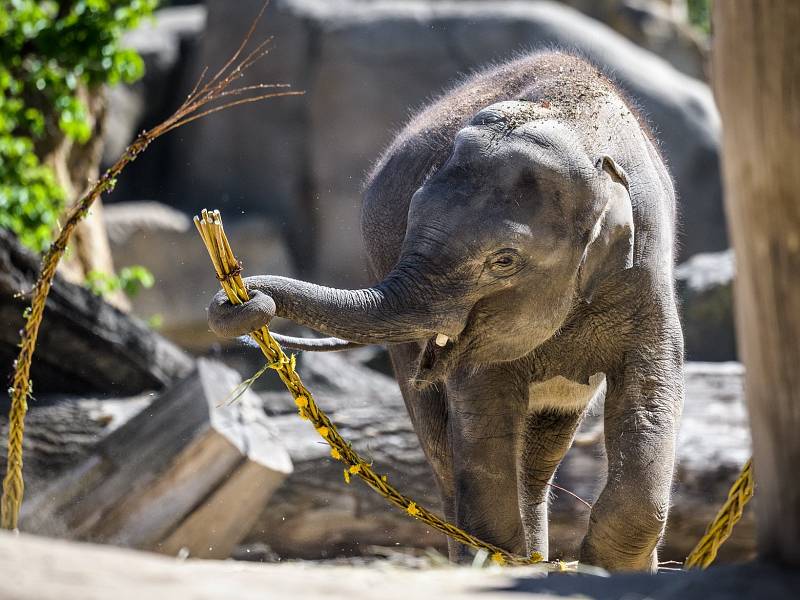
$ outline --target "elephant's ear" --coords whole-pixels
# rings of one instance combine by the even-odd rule
[[[578,273],[579,290],[583,298],[590,302],[599,283],[614,272],[633,267],[634,222],[627,174],[611,157],[604,155],[596,163],[598,178],[596,205],[600,210],[594,213],[595,220]]]

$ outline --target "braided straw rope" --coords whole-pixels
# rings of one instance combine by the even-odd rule
[[[684,564],[684,569],[692,569],[696,568],[705,569],[713,563],[722,544],[729,538],[736,523],[741,519],[744,507],[754,494],[754,482],[752,470],[752,458],[745,465],[730,490],[726,501],[720,509],[702,537],[687,558]]]
[[[43,259],[41,272],[35,284],[30,310],[26,312],[26,323],[22,333],[19,355],[14,364],[15,370],[12,381],[9,420],[7,467],[3,483],[3,493],[0,502],[0,527],[13,530],[17,528],[18,516],[24,493],[23,466],[23,449],[24,421],[28,407],[27,402],[32,386],[29,378],[32,359],[47,299],[58,264],[65,251],[70,236],[96,199],[103,193],[113,187],[116,177],[128,163],[147,147],[154,137],[144,131],[128,148],[122,158],[102,175],[90,190],[71,210],[64,225],[57,238],[51,245]]]
[[[249,335],[259,346],[267,359],[268,367],[275,370],[293,397],[302,418],[310,421],[318,433],[331,447],[331,456],[345,464],[344,477],[349,484],[352,475],[357,476],[390,503],[455,540],[476,549],[484,549],[497,564],[520,565],[541,563],[544,558],[537,552],[528,557],[514,555],[499,547],[481,540],[441,518],[402,494],[382,476],[377,474],[369,463],[364,460],[339,433],[336,427],[327,416],[317,405],[310,391],[305,387],[295,369],[295,357],[289,358],[270,334],[267,326]],[[240,274],[241,268],[232,251],[224,231],[219,211],[210,212],[203,210],[200,218],[195,216],[194,221],[212,260],[218,278],[232,304],[240,304],[250,299]]]

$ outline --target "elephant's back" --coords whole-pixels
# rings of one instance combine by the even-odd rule
[[[480,110],[499,101],[520,99],[550,102],[557,106],[564,119],[577,123],[591,113],[591,106],[610,96],[625,104],[614,85],[591,64],[576,56],[560,52],[540,52],[526,55],[510,62],[494,66],[468,77],[433,101],[410,120],[376,162],[366,181],[362,211],[362,233],[372,273],[376,280],[382,279],[397,262],[405,233],[409,203],[413,194],[435,170],[443,164],[452,152],[455,135]]]

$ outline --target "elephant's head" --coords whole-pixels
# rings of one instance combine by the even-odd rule
[[[212,329],[225,335],[238,335],[265,323],[271,312],[344,339],[367,343],[420,342],[423,346],[416,380],[419,384],[441,380],[455,369],[522,357],[559,331],[577,298],[590,300],[599,282],[610,273],[632,266],[633,219],[626,175],[608,154],[590,154],[581,136],[558,120],[558,114],[538,104],[518,101],[497,103],[479,112],[456,136],[451,157],[424,182],[411,199],[406,234],[398,263],[386,279],[370,289],[338,290],[278,277],[249,277],[247,286],[258,292],[251,308],[234,309],[219,295],[209,311]]]

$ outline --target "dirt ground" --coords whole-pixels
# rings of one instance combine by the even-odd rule
[[[800,593],[800,572],[782,571],[773,566],[754,564],[714,569],[704,573],[671,573],[654,576],[638,575],[619,575],[610,577],[565,575],[545,575],[533,568],[474,568],[447,566],[416,568],[380,562],[360,565],[334,565],[311,562],[294,562],[279,564],[259,564],[231,561],[182,560],[129,550],[2,532],[0,536],[0,600],[208,600],[220,598],[240,600],[279,598],[332,600],[340,598],[350,600],[378,598],[382,600],[467,599],[493,600],[530,598],[535,599],[587,598],[599,600],[670,599],[702,599],[797,598]]]

